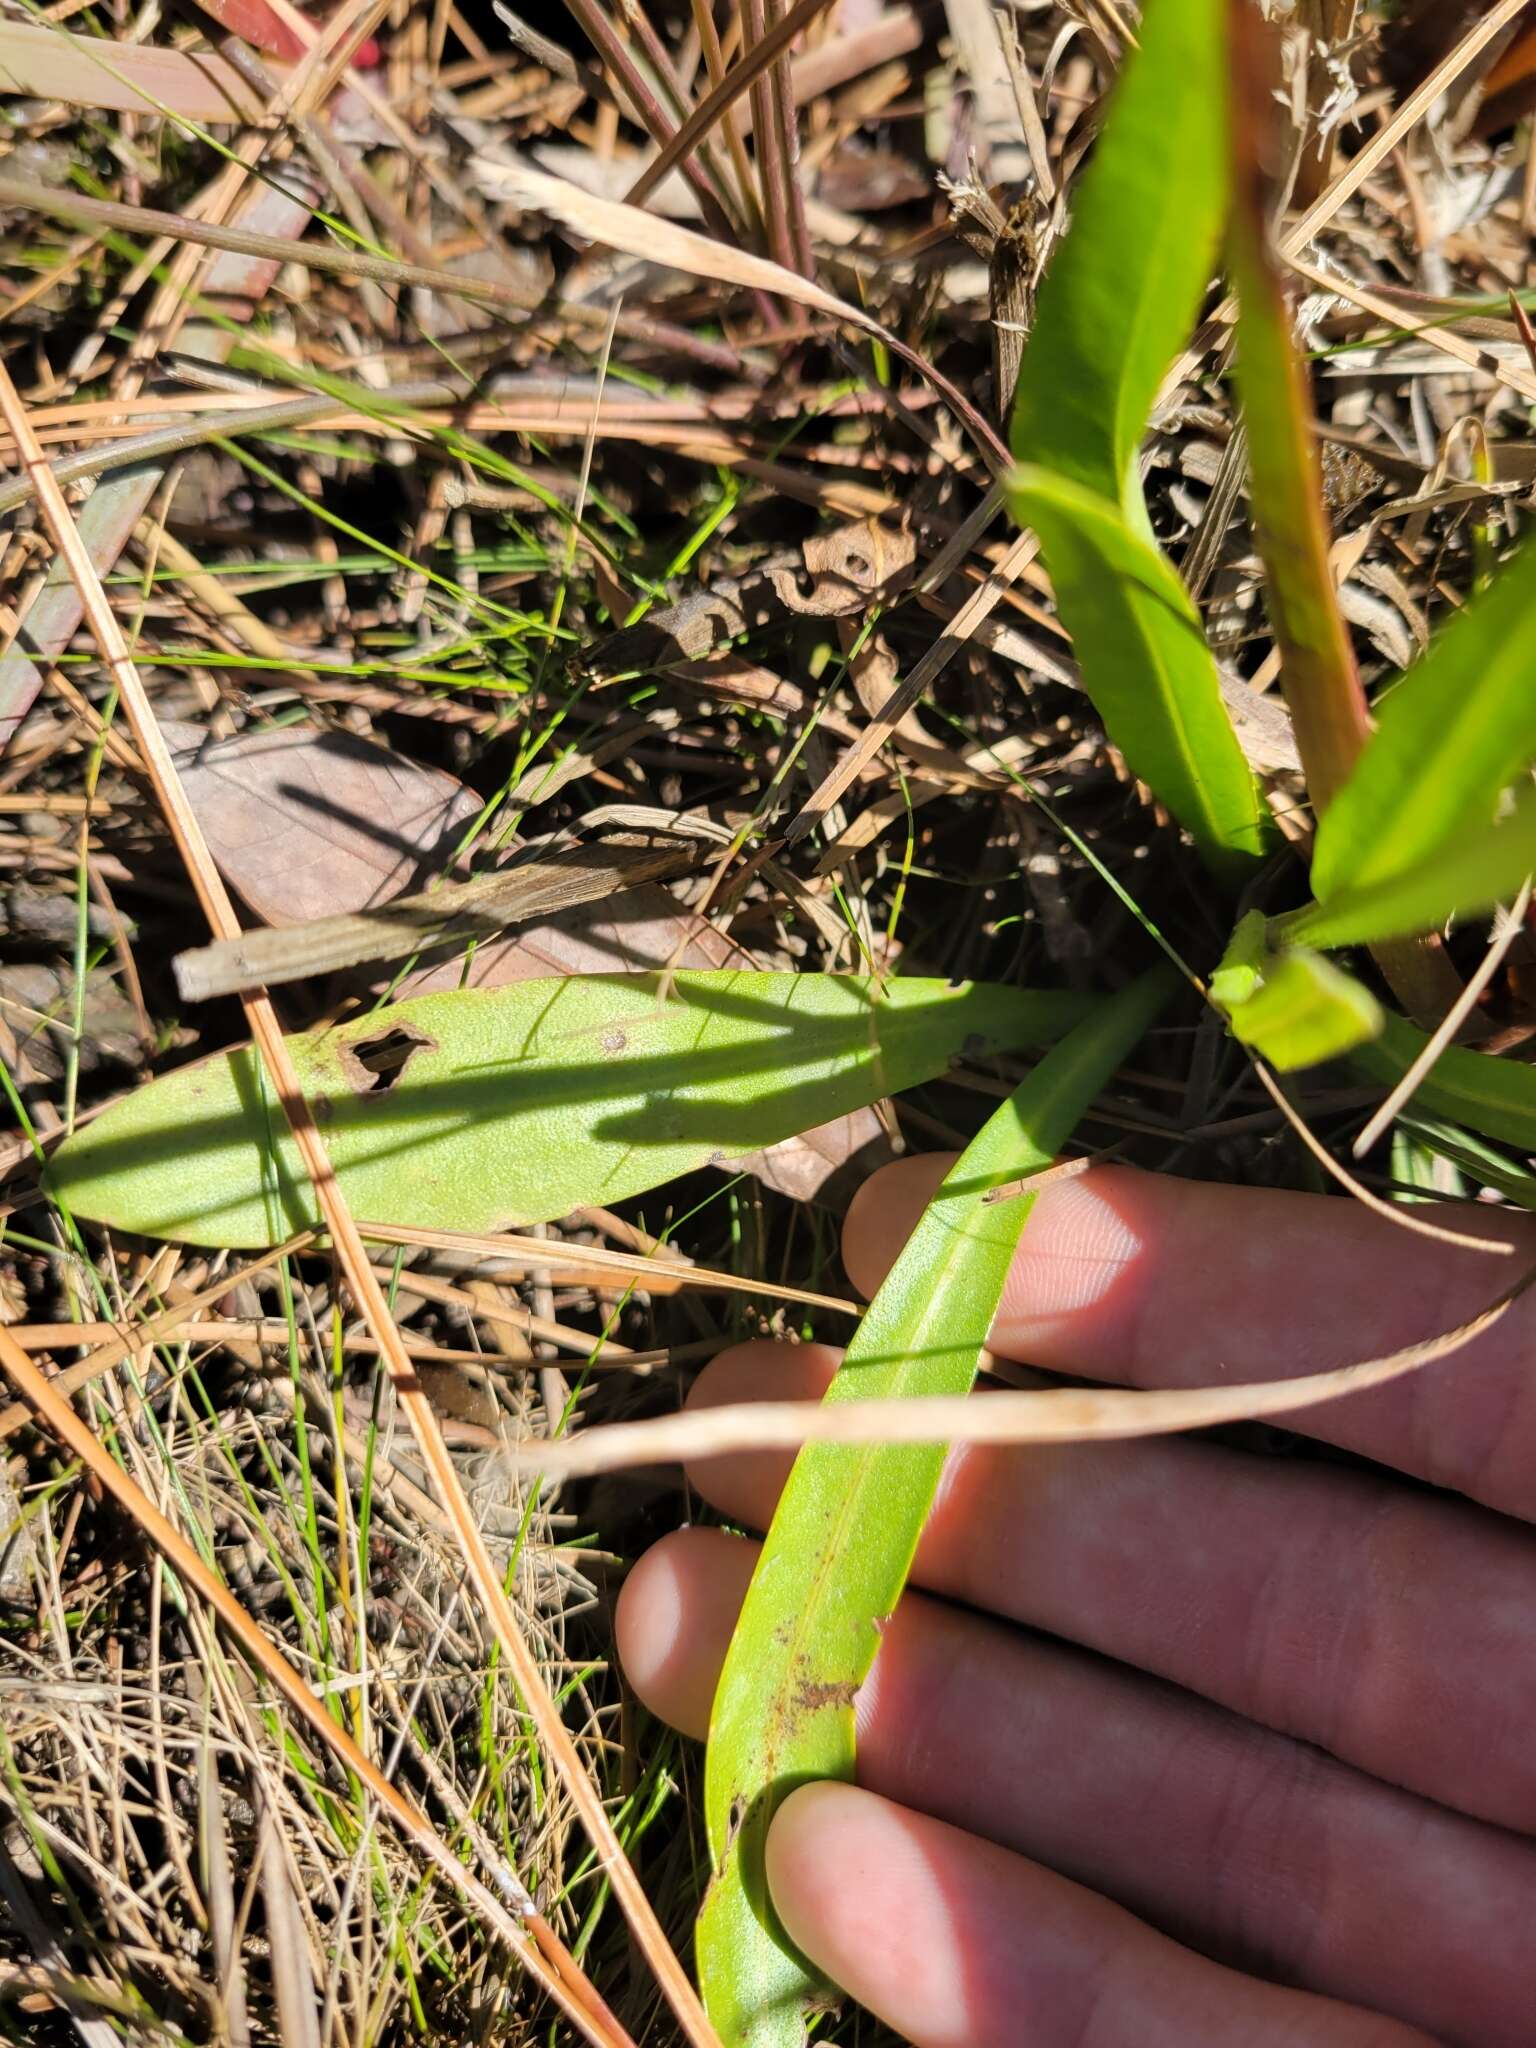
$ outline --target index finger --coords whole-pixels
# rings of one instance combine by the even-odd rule
[[[1084,1378],[1137,1387],[1194,1387],[1299,1376],[1383,1355],[1457,1326],[1486,1306],[1536,1254],[1536,1231],[1526,1219],[1468,1206],[1454,1211],[1456,1228],[1515,1247],[1511,1257],[1497,1258],[1413,1236],[1348,1199],[1186,1181],[1105,1165],[1041,1189],[1011,1269],[990,1341],[999,1354]],[[1445,1360],[1389,1385],[1296,1412],[1289,1425],[1506,1512],[1536,1520],[1536,1293],[1518,1300],[1498,1325]],[[844,1229],[844,1260],[854,1284],[869,1293],[878,1285],[950,1162],[947,1154],[906,1159],[874,1175],[854,1197]]]

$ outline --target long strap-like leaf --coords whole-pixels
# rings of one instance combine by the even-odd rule
[[[805,2003],[820,1988],[782,1938],[766,1895],[763,1855],[769,1823],[782,1796],[809,1777],[851,1777],[855,1765],[853,1699],[874,1658],[880,1623],[900,1596],[942,1467],[943,1447],[821,1445],[801,1452],[779,1505],[722,1673],[712,1717],[704,1796],[713,1870],[697,1929],[698,1962],[708,2011],[727,2048],[800,2048]],[[1007,1271],[1034,1199],[1030,1194],[989,1204],[985,1193],[1046,1165],[1169,996],[1175,977],[1159,968],[1078,1026],[999,1109],[953,1168],[872,1303],[829,1393],[829,1401],[962,1393],[971,1386]]]

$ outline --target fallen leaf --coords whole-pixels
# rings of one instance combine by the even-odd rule
[[[71,1042],[76,990],[72,973],[42,962],[19,962],[0,969],[0,1021],[15,1038],[15,1057],[27,1063],[33,1076],[50,1084],[57,1083],[65,1073]],[[143,1065],[144,1055],[136,1013],[108,967],[91,968],[85,975],[81,1038],[78,1051],[80,1073],[91,1074],[104,1065],[130,1069]]]
[[[455,779],[353,735],[306,726],[243,734],[229,741],[200,746],[200,728],[179,724],[167,728],[181,779],[221,871],[260,919],[280,927],[377,905],[439,871],[461,834],[480,812],[480,800]]]

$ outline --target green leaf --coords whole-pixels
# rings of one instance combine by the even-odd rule
[[[1150,542],[1140,536],[1108,498],[1034,464],[1015,470],[1008,487],[1013,516],[1037,531],[1054,584],[1059,613],[1073,640],[1085,687],[1127,763],[1189,831],[1210,865],[1240,879],[1265,848],[1266,831],[1262,801],[1222,701],[1214,662],[1204,639],[1197,611],[1174,570]]]
[[[1527,1209],[1536,1209],[1536,1175],[1530,1168],[1465,1131],[1438,1120],[1418,1114],[1409,1108],[1399,1117],[1396,1130],[1456,1167],[1465,1176],[1493,1189]]]
[[[1212,996],[1227,1010],[1232,1034],[1261,1053],[1276,1068],[1285,1072],[1338,1057],[1378,1034],[1385,1013],[1369,990],[1319,954],[1300,948],[1290,948],[1267,954],[1256,967],[1224,962],[1212,984]],[[1251,983],[1239,1000],[1224,1000],[1216,994],[1219,980],[1230,997],[1240,977]]]
[[[1188,593],[1154,546],[1135,461],[1150,407],[1175,352],[1186,339],[1213,271],[1227,200],[1227,0],[1152,0],[1143,13],[1140,48],[1128,57],[1091,164],[1074,190],[1074,221],[1047,273],[1016,388],[1010,436],[1021,466],[1010,487],[1014,515],[1037,530],[1063,622],[1074,641],[1084,686],[1128,763],[1192,835],[1209,863],[1235,881],[1245,876],[1267,837],[1264,808],[1221,699],[1216,671]]]
[[[705,1164],[774,1142],[942,1073],[954,1057],[1050,1042],[1086,1012],[1089,999],[933,980],[723,971],[677,973],[665,997],[659,974],[582,976],[418,997],[326,1031],[287,1040],[348,1202],[360,1220],[481,1233],[557,1218],[582,1203],[612,1203]],[[177,1071],[126,1097],[57,1150],[47,1183],[74,1212],[141,1233],[218,1246],[263,1246],[318,1221],[312,1190],[254,1051],[247,1047]]]
[[[1432,1068],[1415,1089],[1412,1107],[1536,1154],[1536,1066],[1450,1045],[1440,1052]],[[1387,1015],[1380,1037],[1354,1052],[1351,1063],[1372,1078],[1390,1086],[1400,1080],[1424,1050],[1428,1036],[1398,1016]]]
[[[1020,461],[1054,470],[1144,518],[1133,462],[1152,402],[1175,353],[1187,338],[1214,270],[1228,191],[1226,124],[1226,0],[1149,0],[1141,19],[1141,47],[1127,57],[1090,165],[1073,189],[1073,221],[1042,282],[1035,322],[1025,350],[1011,417],[1013,450]]]
[[[704,1800],[713,1871],[696,1931],[700,1979],[710,2016],[727,2048],[799,2048],[806,2008],[821,1988],[785,1942],[767,1900],[762,1853],[771,1816],[789,1789],[811,1778],[852,1776],[855,1756],[853,1699],[873,1660],[882,1623],[900,1596],[943,1463],[942,1446],[821,1445],[801,1451],[778,1507],[726,1659],[713,1707]],[[1177,983],[1171,971],[1160,968],[1099,1009],[1040,1063],[954,1165],[865,1315],[827,1398],[838,1401],[962,1393],[970,1386],[1033,1195],[986,1203],[985,1192],[1048,1164],[1094,1097],[1142,1035]]]
[[[1262,912],[1250,909],[1238,922],[1219,965],[1210,978],[1209,995],[1216,1006],[1229,1014],[1254,996],[1260,987],[1270,951],[1268,940],[1268,921]]]
[[[1505,820],[1461,833],[1450,845],[1435,848],[1409,866],[1368,883],[1345,883],[1320,903],[1314,903],[1277,921],[1277,931],[1297,941],[1324,947],[1369,943],[1436,929],[1455,915],[1473,915],[1514,897],[1536,867],[1536,793],[1526,793]]]
[[[1380,704],[1378,731],[1318,828],[1311,879],[1320,901],[1415,870],[1463,833],[1492,823],[1502,794],[1536,755],[1536,553],[1533,538],[1502,569],[1486,592],[1473,598]]]

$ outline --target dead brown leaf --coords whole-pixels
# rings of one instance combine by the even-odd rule
[[[306,725],[249,734],[207,746],[194,726],[167,726],[182,780],[220,870],[260,919],[279,927],[375,906],[435,873],[481,808],[479,799],[448,773],[419,765],[371,741]]]

